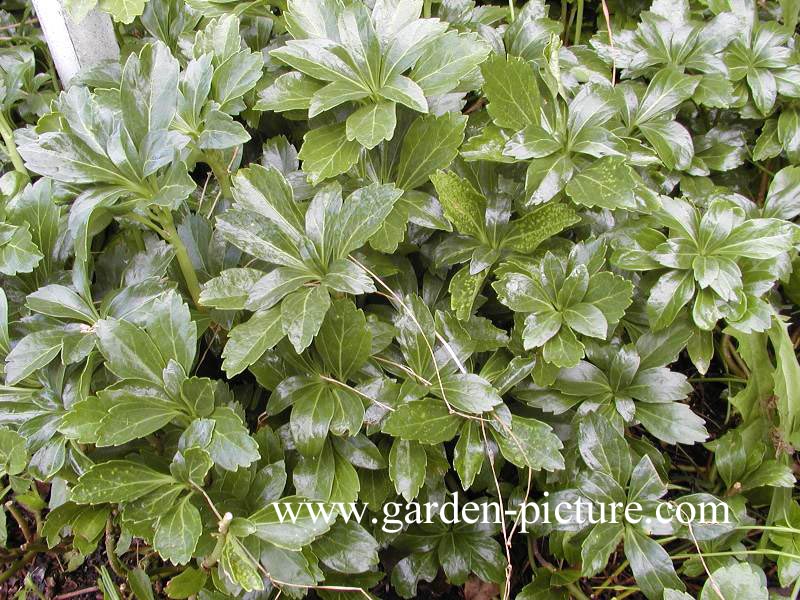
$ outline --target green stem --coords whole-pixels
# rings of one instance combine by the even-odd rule
[[[564,25],[562,46],[569,46],[569,36],[574,21],[575,15],[576,7],[574,3],[570,2],[570,7],[568,12],[568,16]]]
[[[16,508],[13,504],[13,501],[10,500],[4,505],[17,523],[27,544],[35,541],[28,526],[27,522],[23,516]]]
[[[217,565],[226,541],[227,535],[225,534],[219,534],[215,545],[212,551],[201,563],[201,568],[205,570],[210,570]]]
[[[430,18],[432,13],[432,0],[424,0],[423,11],[423,17],[426,18]]]
[[[209,570],[215,566],[220,558],[227,538],[228,528],[233,517],[230,513],[226,513],[218,522],[218,534],[217,541],[213,550],[201,563],[201,569]],[[201,488],[198,488],[206,498],[215,514],[219,515],[218,511],[209,498]]]
[[[777,520],[778,515],[782,514],[783,506],[786,506],[791,499],[791,490],[784,488],[773,488],[772,496],[769,510],[766,517],[764,525],[771,526]],[[761,536],[757,545],[757,549],[764,549],[769,542],[769,536]],[[788,456],[782,453],[778,460],[785,466],[789,466]]]
[[[158,234],[162,237],[166,237],[166,232],[163,230],[150,220],[142,216],[135,213],[129,213],[126,217],[133,221],[137,222],[150,229]]]
[[[749,162],[759,170],[763,173],[769,176],[773,176],[776,174],[775,173],[762,165],[757,161],[751,159],[747,161]]]
[[[584,4],[584,0],[577,0],[577,9],[575,29],[575,34],[573,42],[574,45],[579,45],[581,37],[583,16]]]
[[[33,550],[30,550],[17,560],[4,572],[0,576],[0,585],[12,577],[31,560],[37,555],[37,551]]]
[[[612,581],[624,571],[627,567],[629,563],[628,560],[624,560],[615,570],[601,585],[597,587],[593,587],[593,591],[603,590],[611,587]]]
[[[171,212],[168,210],[163,210],[160,221],[164,234],[164,238],[173,248],[180,268],[190,295],[196,307],[202,310],[203,307],[199,304],[200,286],[198,279],[187,250],[180,237],[175,226]]]
[[[31,509],[30,511],[34,518],[36,529],[36,538],[40,537],[43,525],[43,521],[41,515],[41,510],[35,510]]]
[[[742,378],[734,377],[696,377],[692,378],[688,378],[690,383],[727,383],[746,384],[747,380]]]
[[[219,155],[213,151],[206,151],[203,156],[206,163],[211,169],[221,188],[224,197],[229,199],[232,198],[231,184],[230,179],[230,173],[226,164],[221,160]]]
[[[753,525],[751,526],[739,526],[735,528],[738,530],[749,530],[772,531],[793,534],[800,534],[800,530],[794,528],[788,527],[779,526],[761,525]]]
[[[800,556],[776,550],[766,549],[757,549],[755,550],[727,551],[723,552],[695,553],[676,554],[671,557],[674,560],[681,560],[695,558],[701,556],[706,558],[734,556],[733,557],[744,555],[765,555],[782,556],[794,560],[800,561]]]
[[[514,0],[508,0],[509,10],[509,20],[512,24],[513,23],[515,19],[515,11]]]
[[[26,176],[29,175],[22,159],[18,152],[16,144],[13,135],[13,131],[3,111],[0,111],[0,136],[2,136],[7,152],[16,171]]]
[[[572,596],[578,600],[590,600],[580,589],[575,583],[567,583],[565,586],[568,591]]]
[[[105,532],[105,551],[111,568],[116,575],[122,578],[126,578],[126,570],[116,553],[116,543],[113,534],[113,525],[111,516],[109,516],[106,523]]]
[[[51,79],[51,83],[54,91],[57,94],[59,94],[61,90],[60,86],[59,79],[56,72],[54,63],[49,49],[46,44],[41,44],[42,53],[45,57],[49,74]]]

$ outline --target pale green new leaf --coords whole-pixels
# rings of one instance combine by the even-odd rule
[[[396,124],[396,105],[392,102],[381,102],[362,107],[348,117],[346,123],[346,136],[349,141],[355,140],[362,146],[368,149],[373,149],[380,141],[392,139]]]
[[[128,24],[132,22],[134,18],[142,14],[147,0],[99,0],[99,8],[108,13],[116,20],[122,23]]]
[[[313,183],[318,183],[324,180],[344,173],[350,169],[357,161],[361,151],[361,146],[356,140],[347,140],[345,123],[320,127],[310,130],[304,137],[304,141],[298,156],[303,162],[303,169],[309,176]]]
[[[484,92],[489,100],[488,111],[496,125],[515,131],[523,130],[527,125],[538,125],[541,107],[541,99],[534,65],[520,58],[512,56],[504,57],[494,55],[481,65],[481,71],[485,79]]]

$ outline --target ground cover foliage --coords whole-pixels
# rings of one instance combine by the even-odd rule
[[[52,597],[68,588],[38,578],[32,565],[50,556],[62,582],[78,574],[105,598],[441,597],[545,599],[630,597],[654,600],[797,598],[800,587],[800,511],[795,483],[800,432],[800,367],[796,359],[800,182],[800,66],[795,36],[800,4],[795,0],[530,1],[526,3],[408,0],[70,0],[65,3],[77,20],[96,7],[115,18],[122,60],[85,70],[63,91],[30,5],[9,0],[0,12],[0,359],[1,582],[8,597]],[[661,503],[726,503],[729,523],[543,523],[525,528],[513,516],[496,523],[411,525],[389,534],[382,526],[384,502],[442,502],[455,492],[465,499],[554,508],[561,501],[640,503],[647,516]],[[304,501],[369,503],[365,522],[281,524],[272,503]]]

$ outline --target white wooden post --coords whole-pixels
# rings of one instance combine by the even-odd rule
[[[110,16],[95,9],[91,11],[77,24],[69,16],[63,6],[63,0],[32,0],[40,24],[60,78],[64,86],[68,87],[70,79],[83,67],[90,66],[107,59],[118,60],[120,53]]]

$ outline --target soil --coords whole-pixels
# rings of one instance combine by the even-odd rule
[[[33,557],[32,561],[22,567],[6,581],[0,584],[0,600],[10,599],[25,586],[28,578],[28,588],[38,590],[41,595],[48,600],[102,600],[103,596],[96,585],[99,577],[98,569],[106,561],[101,548],[93,554],[87,557],[83,564],[71,572],[67,572],[66,559],[56,551],[52,552],[39,552]],[[6,548],[13,549],[21,548],[25,540],[17,523],[10,516],[7,520],[8,539]],[[0,572],[6,572],[19,556],[14,556],[9,559],[0,558]],[[35,591],[27,596],[31,600],[36,597]],[[34,522],[28,522],[29,528],[34,529]]]
[[[0,586],[0,598],[12,598],[14,594],[24,587],[26,577],[40,591],[44,598],[55,600],[64,600],[68,598],[76,600],[102,600],[103,596],[97,586],[98,574],[97,570],[102,563],[101,555],[92,555],[77,569],[72,572],[66,572],[65,567],[58,559],[55,554],[47,553],[38,553],[33,562],[21,570]],[[36,597],[32,593],[29,598]],[[4,570],[9,565],[3,565]]]

